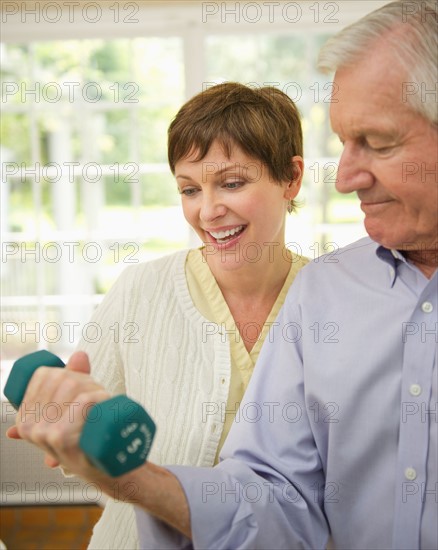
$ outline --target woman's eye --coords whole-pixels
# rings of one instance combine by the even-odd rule
[[[186,188],[182,190],[181,189],[180,194],[187,196],[193,196],[198,190],[195,188]]]
[[[243,182],[241,181],[234,181],[232,182],[227,182],[224,184],[227,189],[235,189],[242,186],[243,184]]]

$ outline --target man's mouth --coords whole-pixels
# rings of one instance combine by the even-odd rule
[[[382,209],[386,208],[389,204],[393,202],[392,200],[381,200],[379,201],[372,201],[364,202],[366,201],[361,201],[361,208],[364,213],[370,213],[375,211],[379,211]]]
[[[218,244],[224,244],[230,241],[238,236],[243,232],[247,225],[241,225],[234,228],[228,230],[218,231],[208,231],[209,234],[215,239]]]

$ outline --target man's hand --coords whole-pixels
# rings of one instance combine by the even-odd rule
[[[71,358],[65,368],[41,367],[36,370],[26,390],[23,401],[16,415],[16,424],[7,430],[7,437],[14,439],[21,439],[31,442],[46,452],[45,463],[50,467],[55,467],[61,464],[70,471],[85,478],[92,467],[79,447],[79,438],[90,407],[111,397],[90,375],[90,367],[88,356],[82,352],[76,352]]]
[[[45,462],[48,467],[55,467],[61,465],[71,473],[97,484],[104,493],[111,497],[140,506],[186,535],[190,536],[189,510],[185,495],[176,477],[164,468],[148,463],[115,479],[92,466],[79,447],[79,440],[87,415],[87,411],[94,405],[112,397],[90,375],[90,367],[88,356],[82,352],[74,353],[65,368],[41,367],[36,370],[29,383],[21,405],[17,413],[15,426],[8,429],[7,434],[9,438],[26,440],[42,449],[45,453]]]

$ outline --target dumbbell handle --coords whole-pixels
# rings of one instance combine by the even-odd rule
[[[122,394],[94,405],[88,411],[79,442],[81,448],[92,464],[109,475],[115,477],[126,473],[140,466],[146,461],[156,430],[155,424],[141,405]],[[17,411],[23,400],[27,386],[36,369],[42,366],[61,368],[65,367],[63,361],[55,355],[45,350],[41,350],[25,356],[15,362],[5,386],[4,394]]]

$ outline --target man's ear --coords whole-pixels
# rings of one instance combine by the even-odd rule
[[[300,156],[293,156],[291,161],[293,168],[293,178],[286,186],[284,195],[285,199],[290,200],[294,199],[298,194],[300,190],[304,174],[304,159]]]

